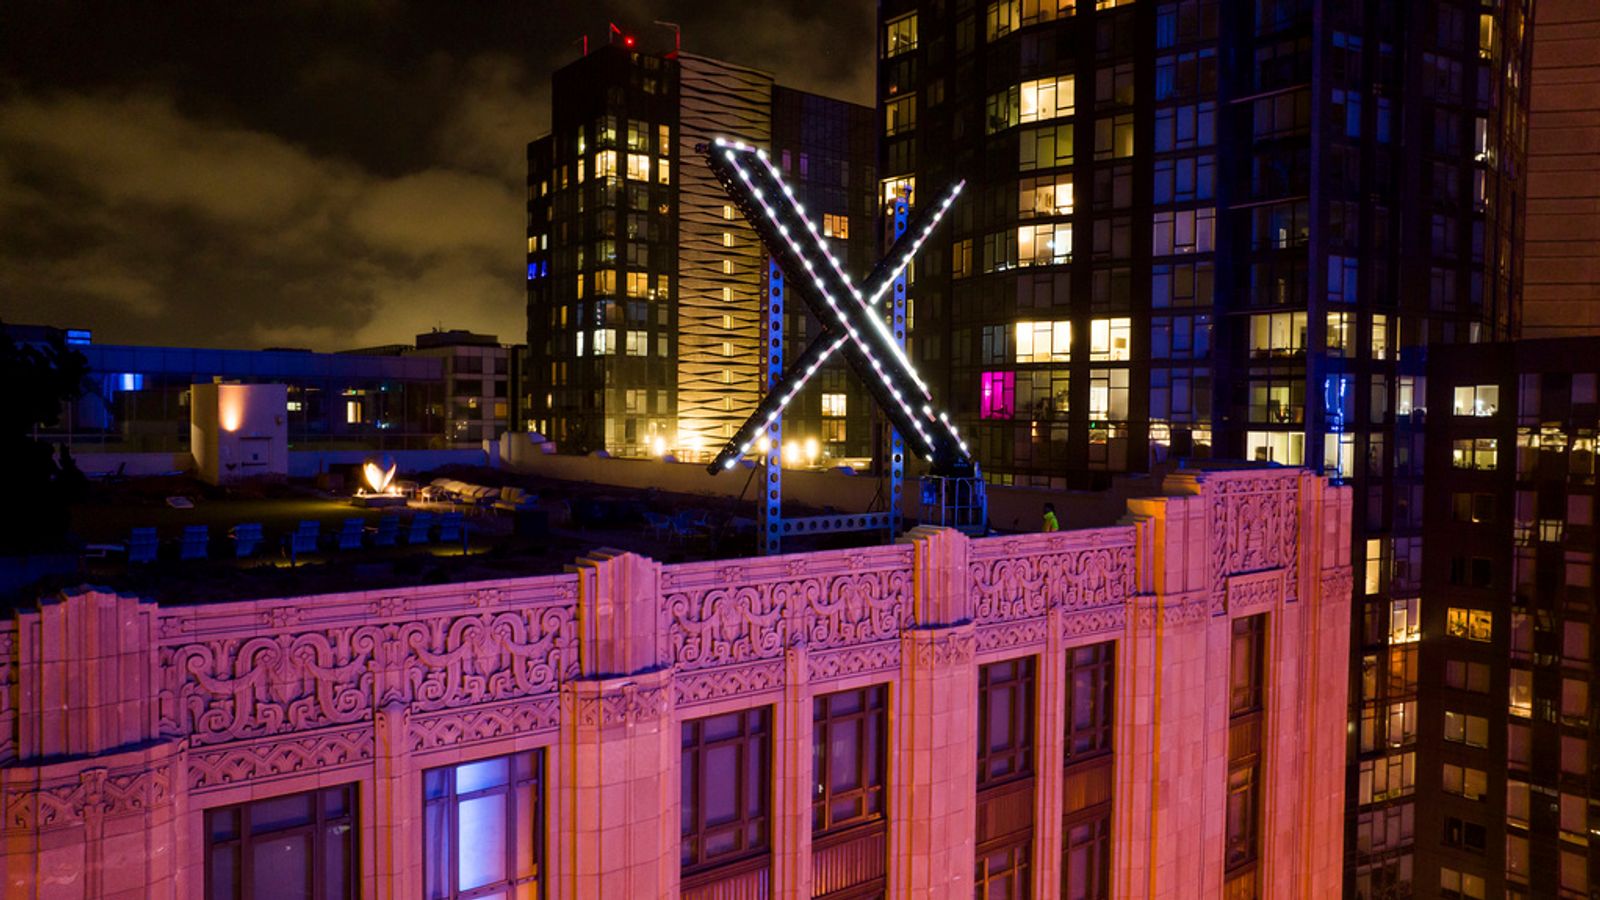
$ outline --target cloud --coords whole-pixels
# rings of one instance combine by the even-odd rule
[[[0,318],[90,327],[129,342],[216,346],[307,345],[326,350],[410,340],[418,330],[438,324],[495,332],[508,341],[520,340],[526,326],[520,278],[523,216],[520,189],[503,175],[441,166],[387,178],[344,160],[320,156],[275,135],[185,114],[168,95],[140,92],[16,96],[0,103],[0,209],[6,210],[0,233]]]

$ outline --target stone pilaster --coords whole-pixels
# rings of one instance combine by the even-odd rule
[[[898,712],[891,726],[894,738],[889,795],[889,843],[888,896],[962,900],[972,897],[975,860],[977,699],[974,626],[969,622],[957,626],[918,628],[902,635],[902,662],[894,709]]]
[[[813,723],[812,702],[804,644],[789,648],[786,654],[784,702],[776,705],[773,759],[773,813],[774,819],[773,876],[773,897],[801,900],[812,897],[812,833],[811,808]]]
[[[590,897],[671,898],[677,893],[679,810],[678,756],[680,737],[676,722],[667,620],[658,598],[660,564],[633,554],[602,550],[579,561],[577,615],[580,677],[562,685],[562,726],[550,777],[555,817],[565,825],[552,843],[552,896]]]

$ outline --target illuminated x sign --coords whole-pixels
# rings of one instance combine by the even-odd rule
[[[821,333],[770,388],[756,410],[709,466],[711,472],[733,467],[737,458],[749,452],[756,435],[774,423],[818,368],[836,351],[841,351],[893,425],[916,453],[930,461],[936,474],[972,475],[973,465],[966,448],[945,414],[934,411],[929,390],[892,334],[879,304],[958,195],[965,182],[955,184],[939,204],[921,212],[867,279],[858,286],[850,280],[764,151],[719,139],[706,152],[709,165],[760,237],[781,270],[824,325]]]

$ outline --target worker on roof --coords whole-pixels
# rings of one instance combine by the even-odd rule
[[[1043,522],[1043,531],[1048,532],[1054,532],[1060,529],[1059,521],[1057,517],[1053,503],[1044,503]]]

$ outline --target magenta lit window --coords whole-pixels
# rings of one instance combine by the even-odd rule
[[[1015,372],[986,372],[981,375],[980,417],[984,419],[1010,419],[1013,414],[1015,390]]]

